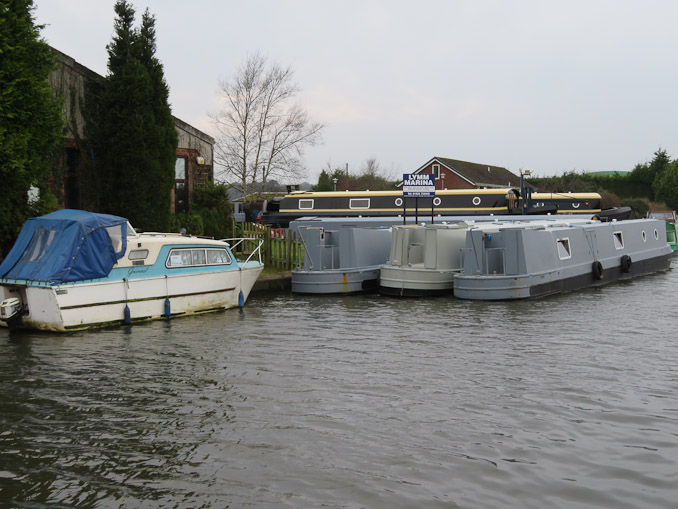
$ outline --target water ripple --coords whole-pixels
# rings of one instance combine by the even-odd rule
[[[60,336],[0,331],[0,505],[30,507],[450,507],[475,508],[672,507],[678,493],[675,476],[678,447],[678,370],[673,362],[678,352],[673,323],[678,270],[621,284],[532,301],[490,303],[459,301],[452,298],[401,300],[378,296],[309,297],[280,294],[252,297],[244,309],[184,319]]]

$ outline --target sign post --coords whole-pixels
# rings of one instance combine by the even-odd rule
[[[405,206],[406,198],[411,197],[415,198],[416,209],[415,214],[415,223],[418,222],[418,198],[435,198],[435,174],[403,174],[403,205],[405,213],[404,216],[406,215],[406,208]],[[432,201],[432,223],[433,221],[433,208],[434,206]]]

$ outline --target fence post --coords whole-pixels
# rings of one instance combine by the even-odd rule
[[[272,250],[271,229],[269,228],[265,228],[265,232],[264,239],[265,239],[264,246],[266,248],[265,255],[265,264],[270,266],[272,259]]]

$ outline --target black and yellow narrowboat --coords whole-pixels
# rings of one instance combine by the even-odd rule
[[[574,214],[583,213],[592,215],[601,212],[601,196],[597,193],[551,193],[533,192],[523,200],[518,189],[503,188],[473,189],[438,190],[433,198],[418,198],[404,197],[402,190],[386,191],[364,191],[318,192],[297,191],[286,195],[279,200],[269,201],[261,222],[286,228],[291,220],[306,216],[329,217],[393,217],[406,214],[411,215],[461,216],[523,214]]]

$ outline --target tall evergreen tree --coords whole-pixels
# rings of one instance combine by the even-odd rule
[[[34,24],[33,0],[0,0],[0,256],[6,255],[21,227],[27,218],[35,213],[28,202],[28,191],[31,186],[40,188],[43,198],[48,194],[47,179],[58,164],[57,156],[62,147],[63,121],[60,101],[56,99],[48,83],[48,75],[56,66],[55,58],[49,47],[40,36],[41,27]]]
[[[654,154],[654,159],[649,163],[637,164],[630,176],[633,181],[645,186],[650,194],[648,199],[653,200],[655,199],[654,193],[656,192],[655,186],[656,188],[655,182],[670,162],[670,159],[666,151],[660,147]]]
[[[169,91],[165,81],[162,65],[155,56],[155,19],[147,11],[143,16],[141,28],[134,29],[135,10],[126,0],[118,0],[115,6],[116,17],[114,37],[108,47],[108,76],[90,85],[85,108],[87,136],[94,152],[99,210],[127,217],[136,226],[146,230],[168,230],[169,224],[177,141],[177,135],[168,101]]]
[[[156,229],[168,230],[171,205],[171,192],[174,185],[176,156],[176,149],[178,142],[178,136],[169,104],[169,88],[164,78],[164,70],[162,64],[155,56],[156,51],[155,32],[155,19],[147,9],[142,18],[142,23],[136,43],[133,48],[138,59],[149,74],[151,99],[149,103],[150,109],[150,119],[154,128],[146,133],[151,149],[145,152],[144,166],[155,181],[153,187],[145,186],[145,203],[149,204],[148,214],[151,219],[151,224],[156,225]]]

